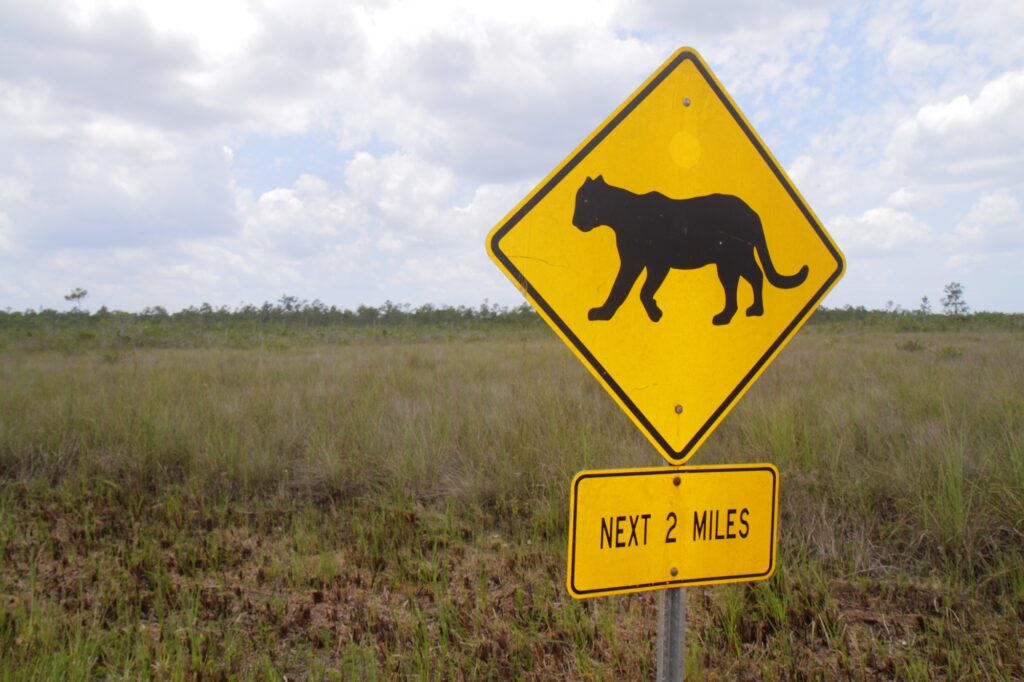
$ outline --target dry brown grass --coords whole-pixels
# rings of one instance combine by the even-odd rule
[[[563,590],[569,479],[578,469],[656,465],[661,459],[570,354],[546,332],[507,332],[471,340],[236,350],[226,348],[142,350],[118,354],[8,351],[0,361],[0,677],[243,677],[640,678],[652,675],[654,600],[651,594],[574,603]],[[766,583],[691,590],[688,668],[706,679],[774,677],[993,678],[1024,677],[1024,337],[1002,332],[904,334],[866,333],[838,328],[803,331],[693,459],[693,463],[773,461],[782,472],[779,571]]]

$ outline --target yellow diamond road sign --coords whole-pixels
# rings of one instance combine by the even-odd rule
[[[492,258],[597,378],[670,463],[681,464],[688,459],[811,314],[844,272],[844,257],[741,112],[695,50],[681,48],[578,147],[490,233],[487,245]]]

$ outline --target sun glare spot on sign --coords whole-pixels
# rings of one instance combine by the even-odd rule
[[[843,256],[758,136],[695,50],[681,48],[508,215],[488,236],[489,254],[670,463],[681,464],[689,458],[801,326],[844,272]]]
[[[690,168],[697,164],[700,158],[701,152],[701,148],[699,140],[691,133],[684,131],[680,131],[673,136],[669,146],[669,150],[672,160],[679,166],[683,168]]]

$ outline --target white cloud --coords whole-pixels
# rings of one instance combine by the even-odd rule
[[[759,31],[778,34],[782,27],[798,22],[802,25],[818,25],[827,19],[829,7],[839,4],[835,2],[816,2],[812,0],[739,0],[735,2],[723,3],[712,0],[698,0],[682,3],[671,0],[644,0],[621,5],[615,18],[622,24],[637,30],[658,26],[665,31],[668,27],[702,35],[730,34]]]
[[[983,194],[977,202],[956,226],[955,234],[962,238],[963,247],[972,251],[982,251],[1003,252],[1024,249],[1024,214],[1020,200],[1007,189],[1001,189]]]
[[[975,253],[966,252],[964,253],[955,253],[949,256],[945,262],[945,267],[950,270],[968,270],[976,266],[982,265],[986,259],[984,255]]]
[[[414,155],[407,153],[393,153],[378,158],[366,152],[359,152],[345,169],[346,184],[353,197],[390,220],[401,220],[414,229],[428,221],[438,205],[447,200],[454,190],[454,177],[451,171],[445,167],[419,161]]]
[[[812,156],[805,154],[796,158],[789,166],[787,170],[789,176],[798,187],[809,180],[812,173],[815,169],[815,162]]]
[[[483,185],[474,189],[467,201],[461,201],[451,172],[407,154],[396,153],[377,156],[364,152],[356,155],[347,165],[342,186],[334,186],[319,177],[301,176],[292,186],[272,189],[255,198],[245,191],[238,191],[237,211],[244,228],[239,237],[220,239],[212,253],[219,254],[218,248],[237,255],[234,259],[217,256],[206,261],[210,268],[233,272],[240,282],[265,271],[281,291],[301,291],[313,281],[336,290],[360,290],[373,297],[356,302],[380,302],[387,298],[418,303],[458,300],[468,304],[503,291],[485,255],[484,236],[526,191],[525,185]],[[198,246],[187,249],[191,257],[201,252]]]
[[[488,274],[479,268],[465,262],[453,262],[449,259],[436,256],[427,260],[416,258],[407,259],[403,265],[403,276],[407,277],[410,281],[428,287],[428,290],[438,293],[443,292],[447,285],[455,284],[466,285],[475,284],[479,285],[485,283],[488,278]]]
[[[888,67],[900,77],[912,77],[921,72],[930,71],[934,68],[935,63],[941,60],[948,60],[956,57],[956,49],[949,45],[939,44],[933,44],[905,35],[897,37],[885,57]]]
[[[72,4],[0,3],[0,282],[0,308],[7,303],[62,305],[61,295],[77,285],[90,289],[92,302],[132,307],[274,299],[284,292],[350,305],[392,300],[474,303],[484,296],[509,303],[520,299],[486,260],[482,244],[486,232],[678,46],[698,47],[816,211],[840,216],[827,225],[851,258],[848,295],[881,296],[917,267],[910,254],[927,254],[965,268],[1019,238],[1024,127],[1017,113],[1024,104],[1024,4],[1006,0],[971,5],[943,0],[899,0],[883,5],[795,0],[678,3],[670,0],[502,3],[305,0],[301,2],[83,0]],[[856,262],[884,256],[886,279]],[[978,307],[1019,306],[1019,301],[989,285],[1002,302]],[[876,276],[869,287],[855,281]]]
[[[236,193],[236,214],[243,227],[240,238],[233,248],[247,251],[253,249],[279,254],[285,259],[297,259],[321,253],[327,248],[344,245],[354,257],[364,255],[369,247],[368,218],[365,210],[343,192],[333,189],[322,179],[304,175],[290,188],[278,188],[265,192],[254,200],[246,191]]]
[[[448,24],[443,13],[427,22],[413,37],[398,31],[371,48],[381,56],[373,65],[366,98],[373,109],[356,112],[353,125],[372,126],[377,134],[426,161],[442,164],[461,175],[484,181],[508,181],[540,173],[559,161],[628,94],[663,53],[632,40],[618,38],[606,27],[590,27],[568,31],[546,28],[524,15],[506,25],[492,23],[481,17]],[[367,137],[348,130],[346,134],[360,140]],[[397,19],[389,14],[381,21]]]
[[[889,154],[904,172],[925,182],[963,186],[989,186],[1008,177],[1024,178],[1024,117],[1019,116],[1024,104],[1024,69],[1006,72],[985,84],[973,99],[965,94],[944,102],[925,106],[898,125],[889,144]]]
[[[12,237],[13,231],[13,224],[6,212],[0,211],[0,254],[5,253],[13,253],[15,249],[14,242]]]
[[[931,198],[929,192],[913,186],[901,187],[889,195],[886,204],[896,209],[911,209],[920,206],[929,202]]]
[[[929,14],[928,20],[937,32],[956,34],[965,45],[968,55],[978,55],[997,62],[1010,63],[1024,58],[1024,43],[1020,38],[1024,33],[1024,5],[1017,0],[987,0],[983,2],[963,2],[959,0],[927,0],[921,4]]]
[[[839,216],[830,221],[830,230],[849,257],[855,256],[868,257],[894,256],[915,249],[924,251],[933,247],[927,242],[933,235],[932,230],[925,224],[916,219],[911,213],[884,206],[867,210],[859,216]]]
[[[243,52],[247,44],[257,36],[261,28],[250,4],[241,0],[220,0],[212,3],[207,0],[175,0],[171,2],[149,2],[140,4],[131,0],[114,3],[81,3],[87,9],[81,20],[87,21],[102,11],[102,7],[137,8],[145,15],[155,32],[185,40],[194,44],[205,62],[214,63],[227,61]]]

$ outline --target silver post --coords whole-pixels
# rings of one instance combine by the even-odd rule
[[[687,597],[685,588],[672,588],[659,591],[657,655],[657,682],[683,682],[685,670],[685,628]]]
[[[657,682],[683,682],[685,674],[685,629],[687,597],[685,588],[671,588],[659,591],[658,627],[657,642]],[[682,413],[683,409],[681,405],[675,405],[676,414]]]

